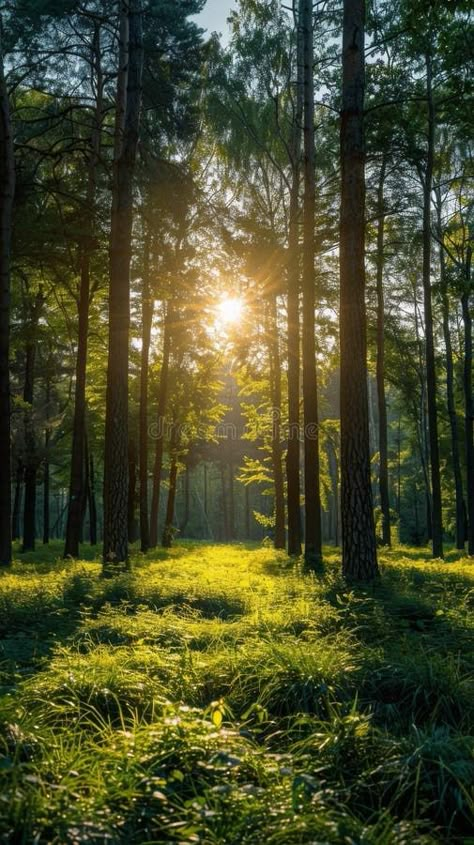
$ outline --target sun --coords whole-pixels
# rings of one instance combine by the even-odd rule
[[[244,309],[244,304],[241,298],[237,297],[226,297],[220,301],[217,307],[218,316],[221,322],[227,325],[236,324],[241,320]]]

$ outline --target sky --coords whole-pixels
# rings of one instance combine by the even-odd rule
[[[199,25],[211,32],[216,31],[220,33],[224,36],[223,41],[227,40],[227,36],[228,28],[226,23],[226,19],[231,9],[236,8],[237,4],[234,0],[207,0],[205,8],[196,18]]]

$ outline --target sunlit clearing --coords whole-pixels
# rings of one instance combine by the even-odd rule
[[[219,304],[217,309],[219,318],[224,324],[235,324],[239,322],[242,317],[244,306],[243,301],[237,297],[230,297],[222,300]]]

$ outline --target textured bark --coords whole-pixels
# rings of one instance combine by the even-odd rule
[[[190,477],[191,473],[190,468],[187,463],[185,468],[184,485],[184,509],[183,518],[180,527],[180,533],[183,537],[187,527],[190,516]]]
[[[365,293],[365,164],[364,107],[365,69],[364,45],[365,0],[344,0],[343,47],[343,81],[341,127],[341,172],[340,263],[341,438],[341,503],[343,558],[343,575],[349,579],[369,580],[378,575],[378,570],[371,487],[367,382],[367,339]]]
[[[140,384],[139,433],[139,461],[140,481],[139,496],[141,552],[147,552],[150,546],[150,528],[148,510],[148,396],[149,358],[153,312],[153,300],[150,290],[150,236],[148,231],[144,246],[145,252],[142,297],[142,338]]]
[[[162,546],[167,549],[172,545],[174,533],[174,520],[178,473],[177,451],[178,447],[177,430],[177,426],[174,425],[171,437],[170,446],[170,460],[169,487],[166,512],[162,538]]]
[[[153,484],[150,523],[150,547],[155,548],[158,541],[158,527],[159,507],[165,433],[167,400],[168,394],[169,370],[171,347],[171,309],[169,305],[165,317],[163,344],[163,352],[158,401],[156,443],[153,477]]]
[[[35,380],[36,351],[37,347],[36,336],[39,319],[44,302],[43,294],[41,290],[36,295],[33,304],[27,303],[27,308],[31,309],[28,318],[28,340],[25,351],[25,371],[23,395],[23,400],[25,404],[24,417],[24,441],[25,445],[24,460],[24,499],[23,522],[23,537],[22,552],[34,550],[36,535],[36,503],[38,460],[33,413],[33,407]]]
[[[21,499],[22,493],[23,471],[23,467],[20,461],[18,461],[17,465],[15,481],[15,492],[13,504],[12,519],[12,540],[18,540],[20,536],[20,521]]]
[[[377,280],[377,358],[376,367],[378,414],[379,448],[379,483],[382,517],[382,545],[391,546],[390,502],[389,489],[387,412],[385,390],[385,309],[383,279],[384,263],[384,239],[385,219],[384,186],[386,164],[383,158],[380,174],[378,190],[378,216],[376,272]]]
[[[285,520],[285,505],[283,459],[283,451],[281,433],[281,409],[282,395],[280,345],[278,335],[277,312],[277,301],[275,293],[270,293],[269,300],[269,317],[267,329],[269,361],[270,384],[272,408],[272,432],[271,451],[275,498],[275,524],[274,545],[275,549],[285,549],[286,543]]]
[[[89,457],[88,489],[89,522],[90,530],[90,544],[94,547],[97,543],[97,511],[95,493],[95,473],[94,460],[92,452]]]
[[[305,541],[305,563],[311,567],[318,566],[322,560],[322,542],[320,486],[319,431],[315,333],[315,163],[314,128],[314,88],[313,69],[314,59],[313,36],[313,0],[303,0],[302,9],[304,82],[304,233],[303,256],[303,320],[302,343],[303,372],[304,438]]]
[[[289,214],[288,255],[287,327],[288,343],[288,440],[286,463],[287,492],[288,544],[288,554],[292,556],[300,556],[302,551],[301,542],[302,535],[300,501],[300,304],[299,235],[299,195],[301,172],[301,131],[303,111],[303,48],[302,29],[298,16],[296,22],[297,31],[295,112],[292,133],[292,179]]]
[[[106,403],[104,482],[104,542],[103,547],[104,575],[111,575],[128,562],[128,372],[129,346],[131,237],[133,217],[133,180],[138,140],[141,97],[141,82],[143,61],[142,16],[138,0],[131,0],[122,4],[121,16],[127,15],[129,32],[127,90],[123,135],[114,164],[114,181],[110,241],[109,338]],[[122,101],[119,91],[117,117],[119,121]]]
[[[466,274],[465,283],[465,291],[462,297],[462,310],[464,329],[464,371],[463,376],[465,407],[465,437],[467,484],[468,521],[468,555],[474,555],[474,403],[472,383],[473,350],[472,329],[472,320],[470,303],[472,292],[471,273],[472,253],[469,246],[465,270]]]
[[[443,558],[443,536],[441,486],[438,431],[437,388],[432,307],[431,272],[431,203],[435,134],[435,113],[432,92],[432,80],[431,57],[426,54],[426,91],[428,110],[428,144],[426,166],[423,178],[423,274],[425,340],[426,378],[431,477],[431,506],[432,552],[434,558]]]
[[[0,40],[0,467],[0,566],[8,566],[12,560],[11,537],[11,439],[10,374],[9,367],[10,343],[10,260],[12,220],[15,177],[12,130],[11,126],[8,95],[4,77],[2,44]],[[1,40],[1,19],[0,21],[0,38]]]
[[[78,345],[77,349],[75,391],[71,460],[68,508],[64,556],[78,557],[82,525],[87,493],[84,481],[84,447],[86,435],[86,378],[90,301],[91,297],[90,270],[94,239],[94,213],[96,198],[97,169],[100,157],[102,123],[103,119],[103,77],[101,63],[100,25],[96,23],[92,47],[91,68],[95,81],[97,91],[93,126],[90,143],[86,195],[87,220],[85,238],[81,247],[79,297],[78,302]]]
[[[451,451],[455,493],[456,533],[456,549],[464,549],[466,536],[464,495],[460,456],[458,422],[455,398],[454,371],[452,346],[450,329],[449,310],[449,301],[446,274],[444,249],[442,245],[441,194],[439,188],[437,192],[438,236],[440,243],[439,255],[440,267],[440,281],[443,323],[443,332],[446,356],[446,386],[447,406],[450,426],[451,440]]]
[[[136,506],[137,502],[137,453],[136,442],[132,436],[129,440],[128,456],[129,464],[129,479],[128,502],[128,539],[130,543],[136,542],[137,536]]]

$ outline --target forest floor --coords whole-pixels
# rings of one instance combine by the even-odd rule
[[[474,563],[450,553],[445,564],[429,562],[427,550],[399,548],[381,554],[382,580],[370,588],[347,588],[340,577],[337,551],[328,548],[325,575],[304,575],[283,555],[265,547],[203,545],[183,542],[169,552],[135,559],[133,573],[110,581],[101,579],[98,561],[59,561],[59,546],[29,556],[0,577],[0,843],[205,843],[209,845],[291,845],[298,843],[473,843],[474,802]]]

